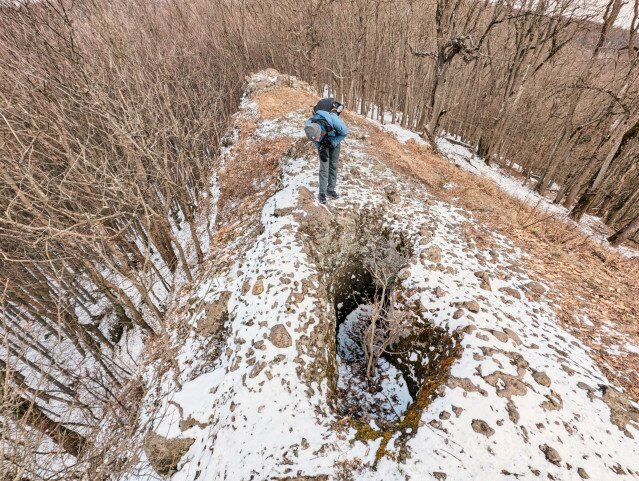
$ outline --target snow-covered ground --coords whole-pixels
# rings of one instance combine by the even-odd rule
[[[317,185],[317,160],[313,151],[292,149],[283,159],[279,190],[265,202],[256,223],[260,224],[257,236],[248,233],[213,254],[231,260],[231,268],[213,272],[194,289],[178,323],[189,330],[185,339],[174,336],[180,372],[167,372],[147,400],[145,416],[159,436],[193,440],[179,462],[172,480],[385,480],[580,480],[639,479],[638,407],[612,388],[580,341],[560,328],[553,305],[545,298],[549,287],[519,267],[524,254],[505,237],[493,234],[492,248],[481,248],[468,232],[473,215],[427,194],[415,181],[401,176],[373,156],[365,134],[378,126],[364,122],[351,126],[351,135],[342,147],[341,199],[322,207],[313,200]],[[421,320],[459,338],[460,352],[433,401],[416,412],[420,419],[414,429],[398,423],[396,430],[381,431],[373,421],[365,431],[333,410],[327,357],[336,355],[326,337],[326,325],[335,315],[318,259],[331,255],[330,250],[319,253],[321,243],[342,241],[352,227],[353,214],[363,216],[367,211],[382,215],[384,229],[409,241],[411,254],[398,286],[407,304],[422,305]],[[293,140],[300,138],[307,105],[278,119],[262,121],[256,103],[245,97],[238,115],[258,122],[254,141],[285,134]],[[143,456],[128,480],[156,479]],[[272,72],[261,72],[250,81],[273,87],[284,80]],[[413,401],[398,377],[389,387],[401,403]],[[205,322],[213,319],[224,333],[215,346],[215,356],[209,356],[214,335]],[[467,155],[444,140],[440,146],[451,157]],[[340,333],[337,352],[349,349]],[[225,155],[235,155],[232,145]],[[160,408],[149,408],[157,399]]]

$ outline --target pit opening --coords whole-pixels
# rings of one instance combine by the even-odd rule
[[[408,407],[414,400],[402,373],[390,360],[383,345],[388,336],[377,334],[388,328],[386,320],[390,319],[396,300],[394,290],[400,270],[408,263],[409,255],[404,242],[393,242],[387,234],[375,238],[367,237],[358,250],[350,256],[335,273],[333,279],[333,298],[336,320],[336,335],[335,339],[337,372],[337,408],[341,415],[352,417],[380,427],[399,421]]]
[[[412,256],[408,242],[384,232],[360,237],[359,248],[349,254],[333,272],[329,285],[335,314],[336,399],[334,405],[338,415],[351,419],[360,439],[384,438],[378,452],[378,459],[384,453],[388,442],[393,435],[400,432],[394,446],[401,448],[402,440],[412,436],[418,429],[422,411],[426,409],[448,377],[450,367],[461,351],[459,336],[429,322],[427,308],[403,286],[399,278]],[[399,312],[410,328],[403,330],[379,357],[373,377],[369,375],[367,359],[362,345],[365,340],[363,334],[371,324],[371,312],[381,308],[386,314]],[[378,272],[380,265],[387,274],[385,286],[380,285]]]

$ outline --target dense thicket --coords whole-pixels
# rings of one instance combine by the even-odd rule
[[[6,447],[1,471],[19,479],[69,479],[81,472],[110,472],[126,461],[114,454],[115,444],[99,442],[107,424],[110,433],[130,430],[139,385],[131,376],[134,367],[118,349],[122,329],[133,326],[162,338],[164,309],[174,286],[191,278],[206,255],[210,233],[205,222],[210,182],[221,137],[237,104],[244,76],[270,66],[305,79],[321,90],[326,85],[352,109],[415,129],[433,141],[444,132],[472,146],[483,158],[519,172],[523,181],[571,208],[575,220],[585,213],[597,214],[617,230],[614,243],[633,236],[639,226],[639,0],[632,0],[622,29],[614,26],[624,2],[618,0],[584,9],[581,1],[325,0],[151,2],[147,0],[45,0],[0,6],[0,261],[2,340],[0,351],[0,402],[5,415],[0,442]],[[82,461],[79,468],[64,467],[41,453],[62,450]],[[52,441],[44,446],[38,432]]]
[[[131,375],[135,368],[129,356],[117,344],[124,329],[134,326],[155,336],[163,336],[163,316],[168,297],[176,285],[189,280],[208,249],[209,229],[197,217],[206,217],[207,195],[220,136],[225,131],[229,115],[236,109],[246,66],[237,63],[234,49],[218,42],[225,37],[213,11],[167,5],[159,7],[147,1],[95,2],[40,1],[18,7],[6,5],[0,13],[0,259],[2,335],[0,368],[3,460],[0,473],[15,472],[16,479],[37,477],[33,469],[48,479],[71,479],[72,473],[41,453],[60,449],[84,461],[84,471],[97,473],[104,459],[111,459],[115,443],[102,441],[130,429],[138,385]],[[55,442],[39,446],[44,434]]]

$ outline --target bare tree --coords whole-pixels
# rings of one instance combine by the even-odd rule
[[[16,421],[24,423],[50,437],[69,454],[78,457],[87,444],[86,438],[80,434],[48,416],[37,404],[34,400],[29,400],[14,390],[13,375],[9,372],[5,363],[0,359],[0,402],[3,414],[12,416]]]
[[[618,231],[607,239],[614,246],[618,246],[625,240],[635,233],[639,231],[639,214],[628,225]]]

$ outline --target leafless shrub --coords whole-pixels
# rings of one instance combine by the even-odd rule
[[[392,284],[395,273],[388,267],[377,261],[370,261],[368,268],[375,282],[376,290],[374,298],[370,304],[370,314],[367,318],[360,341],[364,354],[366,366],[365,373],[369,382],[375,379],[376,369],[380,358],[402,337],[411,333],[412,319],[407,313],[396,308],[396,297],[392,290]]]
[[[223,37],[220,23],[202,21],[214,13],[201,2],[187,6],[170,3],[152,9],[146,1],[25,2],[0,5],[0,169],[0,276],[3,293],[0,307],[3,341],[0,350],[3,374],[3,426],[10,428],[2,443],[14,456],[16,474],[29,479],[72,479],[86,473],[112,472],[127,449],[114,442],[91,446],[80,439],[102,439],[106,427],[126,441],[135,428],[134,361],[119,356],[117,344],[124,330],[137,326],[149,335],[162,334],[166,298],[181,278],[190,280],[206,252],[206,234],[199,229],[198,221],[216,161],[220,135],[237,103],[247,64],[232,61],[236,51],[216,41]],[[23,453],[26,445],[33,445],[34,459]],[[182,241],[184,228],[191,239]]]

